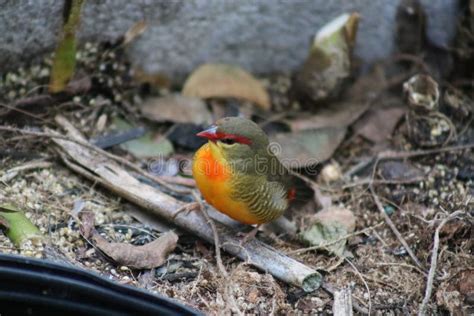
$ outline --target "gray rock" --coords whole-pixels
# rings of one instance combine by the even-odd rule
[[[250,1],[228,0],[141,0],[137,1],[119,0],[91,0],[86,3],[80,31],[80,40],[114,40],[140,20],[147,20],[149,28],[128,50],[133,62],[147,71],[164,73],[175,79],[181,79],[198,65],[205,62],[221,62],[237,64],[257,74],[289,71],[294,70],[305,58],[312,37],[321,26],[340,14],[351,11],[358,11],[362,17],[355,53],[367,64],[390,54],[393,48],[394,15],[399,1],[393,0],[311,0],[258,0]],[[4,70],[53,50],[62,19],[62,0],[0,0],[0,65]],[[447,45],[454,34],[457,0],[422,0],[428,14],[429,35],[438,45]]]

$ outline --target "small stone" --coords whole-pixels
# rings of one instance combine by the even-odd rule
[[[327,183],[334,182],[342,178],[342,174],[340,165],[336,162],[332,162],[332,163],[325,165],[321,171],[321,177],[323,181]]]

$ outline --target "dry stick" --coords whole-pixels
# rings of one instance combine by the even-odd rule
[[[387,215],[379,198],[375,193],[372,185],[369,186],[373,198],[378,209],[385,221],[389,226],[400,242],[406,250],[411,258],[418,267],[423,271],[424,271],[423,266],[415,255],[410,247],[406,241],[398,230],[393,222],[388,215]]]
[[[108,158],[119,162],[148,179],[158,183],[159,184],[172,191],[179,193],[190,193],[190,190],[181,190],[177,188],[171,186],[161,179],[159,177],[153,176],[136,165],[127,160],[123,158],[110,153],[104,150],[89,143],[81,136],[75,135],[76,138],[71,137],[52,133],[44,132],[31,131],[23,129],[6,126],[0,126],[0,131],[16,132],[27,135],[31,135],[39,137],[43,137],[55,139],[60,139],[69,141],[77,144],[101,154]],[[61,121],[63,128],[71,124],[62,116],[57,116],[57,120]]]
[[[370,178],[361,179],[361,180],[349,183],[346,184],[342,186],[342,189],[346,189],[358,186],[367,185],[372,183],[373,184],[410,184],[421,181],[425,178],[423,177],[417,177],[419,176],[411,178],[402,180],[374,180]]]
[[[380,262],[375,264],[378,266],[397,266],[409,268],[415,270],[426,277],[427,274],[419,268],[415,266],[409,264],[393,262]]]
[[[384,223],[382,222],[379,223],[375,225],[346,235],[329,242],[305,248],[302,248],[295,250],[287,252],[286,254],[297,254],[313,250],[322,249],[326,248],[343,240],[365,233],[370,230],[372,230],[382,225]]]
[[[220,248],[221,247],[218,234],[217,229],[213,220],[210,218],[200,197],[194,190],[192,193],[193,196],[199,204],[201,212],[202,212],[210,226],[211,226],[213,233],[215,247],[216,257],[217,264],[221,272],[221,273],[224,277],[228,277],[228,273],[223,264],[221,255]]]
[[[408,158],[419,156],[435,154],[443,152],[453,151],[457,151],[467,149],[474,148],[474,143],[468,143],[468,144],[452,146],[438,148],[434,149],[422,150],[402,152],[392,151],[386,151],[382,152],[377,155],[377,160],[395,159],[399,159]]]
[[[167,194],[151,186],[139,181],[128,172],[109,159],[102,156],[95,151],[88,150],[74,142],[53,138],[53,140],[67,155],[62,157],[68,167],[87,178],[100,184],[106,188],[139,206],[151,212],[185,230],[210,243],[214,243],[212,228],[200,212],[183,213],[173,218],[177,210],[181,209],[184,203]],[[240,240],[236,236],[236,232],[218,222],[214,223],[219,231],[223,249],[229,253],[245,261],[249,261],[254,266],[273,275],[277,279],[294,286],[300,287],[307,291],[313,291],[320,286],[322,277],[317,271],[279,252],[256,239],[250,240],[244,246],[239,246]],[[67,128],[70,135],[81,135],[71,126]],[[67,126],[60,123],[63,127]]]
[[[17,176],[19,172],[32,170],[36,169],[40,169],[49,168],[52,166],[52,162],[42,161],[33,161],[26,164],[14,167],[6,171],[3,176],[0,177],[0,181],[3,182],[7,182]]]
[[[367,291],[368,295],[368,315],[371,315],[372,303],[371,298],[371,294],[370,289],[368,285],[363,276],[354,264],[347,258],[344,259],[351,265],[351,266],[357,275],[359,276],[363,283]]]
[[[425,295],[420,307],[418,315],[420,316],[424,316],[426,308],[431,296],[432,292],[434,279],[436,271],[437,265],[438,252],[440,240],[439,239],[439,234],[443,226],[449,221],[460,215],[466,214],[464,213],[466,212],[458,210],[458,211],[452,213],[448,216],[440,223],[435,232],[433,249],[431,258],[430,267],[427,280]]]

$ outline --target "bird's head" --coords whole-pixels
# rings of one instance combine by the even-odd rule
[[[197,136],[207,138],[213,152],[224,157],[229,160],[244,159],[252,158],[258,155],[265,155],[269,142],[267,135],[257,124],[250,120],[238,117],[227,117],[219,120],[207,129],[197,134]]]

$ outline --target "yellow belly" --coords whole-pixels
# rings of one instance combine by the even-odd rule
[[[220,153],[220,149],[214,143],[208,143],[201,147],[196,153],[194,157],[192,169],[194,178],[197,186],[205,200],[211,205],[221,212],[238,221],[245,224],[258,224],[262,222],[249,212],[248,207],[243,203],[232,199],[232,194],[231,179],[233,175],[224,158]]]

